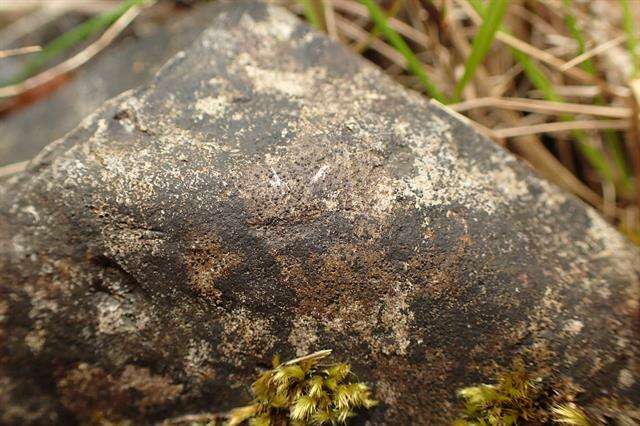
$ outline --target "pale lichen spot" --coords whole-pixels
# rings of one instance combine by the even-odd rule
[[[569,320],[565,323],[564,330],[568,333],[572,335],[576,335],[580,333],[582,330],[584,326],[583,322],[578,320],[572,319],[570,320]]]
[[[292,327],[288,337],[288,342],[296,349],[296,356],[302,356],[311,352],[312,352],[318,340],[316,329],[317,329],[317,322],[313,317],[307,316],[301,316],[293,319]]]
[[[23,212],[30,214],[34,219],[36,222],[40,220],[40,216],[38,212],[33,205],[29,205],[22,208]]]
[[[9,307],[9,306],[8,302],[4,300],[0,300],[0,324],[2,323],[6,320]]]
[[[568,198],[565,193],[555,186],[543,179],[537,179],[536,181],[537,185],[541,187],[546,196],[537,198],[538,207],[543,207],[549,210],[556,210],[562,207],[568,200]]]
[[[215,87],[221,87],[225,85],[226,84],[225,80],[218,76],[214,76],[208,80],[208,84]]]
[[[587,230],[587,235],[592,241],[601,245],[600,249],[598,252],[599,257],[615,259],[618,263],[619,271],[623,273],[632,273],[636,268],[637,253],[630,249],[626,240],[620,233],[614,231],[611,227],[598,212],[591,208],[587,208],[586,211],[591,223]]]
[[[393,129],[396,135],[400,137],[406,137],[409,133],[409,132],[411,125],[410,123],[401,119],[396,119],[393,124]]]
[[[42,349],[44,345],[45,341],[46,334],[44,330],[39,328],[37,328],[30,332],[24,337],[25,343],[34,354],[38,354]]]
[[[388,382],[383,380],[379,380],[376,384],[376,396],[382,400],[387,406],[393,407],[397,404],[398,398],[397,393],[392,384]]]
[[[619,371],[618,378],[618,382],[619,386],[625,388],[629,388],[635,384],[635,379],[632,372],[630,370],[626,369],[622,369]]]
[[[137,404],[142,411],[149,407],[164,404],[177,398],[183,392],[183,384],[175,384],[170,377],[162,375],[153,375],[149,369],[131,365],[127,365],[117,381],[116,387],[124,391],[135,391],[130,393],[139,397]]]
[[[264,36],[262,42],[277,41],[286,41],[290,39],[292,34],[299,22],[294,16],[280,8],[268,7],[267,9],[269,17],[265,20],[256,21],[248,14],[243,15],[239,22],[239,27],[248,30],[253,33]]]
[[[410,333],[410,326],[414,319],[413,313],[410,309],[408,302],[409,292],[397,284],[395,291],[383,299],[382,307],[381,322],[385,327],[391,331],[394,337],[394,341],[392,345],[382,345],[382,352],[386,354],[391,354],[406,355],[408,349],[411,344]]]
[[[255,89],[260,92],[280,92],[286,95],[297,97],[303,97],[307,92],[305,77],[294,73],[271,70],[248,66],[245,69],[250,78],[252,79]]]
[[[477,209],[483,210],[491,215],[496,209],[496,205],[501,199],[495,196],[493,185],[487,188],[485,179],[465,163],[446,142],[432,135],[424,137],[409,137],[414,155],[414,163],[415,175],[408,180],[409,188],[415,197],[416,208],[422,209],[434,206],[449,205],[456,202]]]
[[[314,88],[316,82],[325,77],[325,70],[322,68],[310,68],[301,73],[272,69],[268,69],[258,66],[250,61],[245,62],[240,57],[237,62],[250,79],[256,91],[266,93],[278,93],[292,97],[303,97],[315,93]]]
[[[254,315],[245,308],[240,308],[229,312],[219,321],[224,327],[218,348],[222,353],[227,361],[237,366],[241,366],[245,356],[261,356],[267,353],[275,345],[276,339],[273,334],[271,324],[267,319]]]
[[[409,300],[412,285],[408,283],[404,285],[396,284],[394,289],[384,297],[382,303],[375,307],[367,308],[357,301],[352,302],[345,306],[341,306],[336,316],[330,319],[325,325],[326,330],[332,332],[345,332],[357,334],[359,338],[368,343],[374,351],[389,355],[393,354],[400,355],[406,355],[411,342],[411,327],[414,319],[414,315],[409,306]]]
[[[115,334],[123,332],[133,332],[137,330],[137,326],[131,319],[127,318],[127,314],[131,314],[127,310],[116,298],[106,296],[98,302],[97,307],[98,314],[97,318],[98,322],[98,332],[106,334]]]
[[[204,98],[198,99],[195,106],[197,110],[201,113],[208,115],[215,118],[219,118],[223,116],[228,107],[230,103],[228,99],[224,96],[213,97],[209,96]]]
[[[188,375],[200,379],[208,380],[215,378],[216,374],[215,370],[210,366],[208,365],[214,357],[213,356],[213,348],[209,342],[202,340],[195,340],[193,339],[189,341],[188,347],[188,351],[183,361],[183,366]]]
[[[400,123],[395,132],[405,134],[404,138],[414,153],[414,176],[408,179],[409,190],[416,197],[416,207],[421,208],[459,204],[491,214],[501,206],[508,206],[516,199],[530,194],[527,182],[519,177],[502,154],[493,156],[489,166],[485,166],[481,169],[467,160],[458,153],[457,148],[449,139],[451,136],[444,125],[438,124],[443,133],[422,134],[418,132],[408,133]]]
[[[311,179],[311,183],[314,183],[324,178],[325,175],[330,168],[330,166],[328,165],[322,165],[318,170],[313,176]]]
[[[496,189],[509,199],[514,199],[525,196],[529,194],[529,189],[525,180],[518,178],[516,174],[512,168],[505,165],[501,166],[500,165],[491,169],[487,176],[492,179],[496,185]]]

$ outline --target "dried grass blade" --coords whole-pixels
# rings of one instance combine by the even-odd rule
[[[499,137],[507,138],[512,137],[536,134],[580,130],[593,130],[616,129],[624,129],[628,128],[630,124],[628,120],[575,120],[571,121],[566,121],[547,123],[535,125],[521,126],[494,130],[494,133]]]

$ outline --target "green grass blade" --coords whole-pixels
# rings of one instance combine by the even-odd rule
[[[315,10],[313,3],[312,5],[312,0],[300,0],[301,5],[302,3],[304,14],[306,19],[314,28],[318,29],[322,29],[322,22]]]
[[[523,66],[523,70],[528,79],[530,80],[536,89],[541,91],[547,100],[560,102],[563,101],[562,97],[558,95],[554,88],[552,83],[540,67],[525,53],[516,49],[511,49],[512,54],[517,61]],[[481,0],[468,0],[477,13],[484,17],[485,14],[485,7]]]
[[[362,53],[365,49],[369,47],[371,42],[376,39],[380,36],[380,32],[378,27],[374,27],[369,33],[367,39],[356,44],[354,48],[358,53]],[[399,9],[403,5],[404,0],[394,0],[390,7],[385,11],[384,10],[387,20],[391,18],[391,17],[395,17]]]
[[[360,0],[368,9],[371,18],[376,27],[396,50],[401,53],[407,62],[407,66],[412,73],[417,76],[429,96],[443,103],[446,103],[445,97],[430,80],[424,68],[421,63],[401,36],[388,25],[387,18],[385,14],[373,0]]]
[[[640,54],[637,49],[638,45],[638,41],[635,32],[635,25],[634,18],[630,7],[629,0],[620,0],[623,14],[623,25],[627,38],[627,45],[632,61],[633,69],[632,74],[632,78],[636,78],[640,77]]]
[[[484,5],[481,0],[467,0],[472,7],[473,7],[476,12],[483,16],[485,11],[484,9]]]
[[[578,51],[576,56],[582,54],[586,51],[586,44],[585,39],[577,24],[577,20],[571,10],[573,5],[571,0],[564,0],[565,12],[565,23],[569,32],[572,37],[578,44]],[[592,75],[595,75],[595,68],[591,59],[587,59],[579,65],[584,70]]]
[[[540,67],[525,53],[516,49],[511,49],[513,56],[523,67],[524,73],[534,86],[543,93],[545,100],[561,102],[565,100],[555,90],[552,83]],[[614,176],[612,168],[606,159],[603,153],[589,144],[587,136],[583,131],[576,130],[571,132],[572,136],[576,139],[578,148],[581,153],[587,160],[591,166],[603,180],[613,182]],[[468,0],[477,13],[483,16],[486,14],[485,7],[481,0]],[[559,118],[563,121],[570,121],[574,119],[571,115],[564,114]]]
[[[509,0],[491,0],[486,10],[483,22],[478,31],[473,41],[471,53],[465,65],[464,74],[456,85],[454,95],[454,100],[459,100],[462,93],[465,87],[471,80],[477,68],[484,59],[490,48],[504,16],[510,2]]]
[[[563,98],[556,92],[552,83],[550,80],[542,70],[528,55],[516,49],[512,49],[512,54],[517,61],[522,65],[524,73],[536,89],[542,92],[545,99],[551,101],[562,102]]]
[[[135,5],[143,3],[144,0],[126,0],[112,10],[108,11],[86,21],[51,41],[36,55],[27,63],[21,73],[15,78],[14,82],[20,82],[32,76],[45,66],[49,61],[81,42],[90,36],[107,27],[114,22],[130,8]]]
[[[634,187],[633,174],[624,146],[618,134],[613,130],[607,129],[603,131],[604,140],[608,151],[610,152],[615,165],[619,181],[619,186],[623,189],[624,193],[623,195],[628,196],[634,192]]]
[[[610,153],[615,165],[618,176],[620,186],[629,193],[633,187],[631,171],[620,139],[615,131],[608,129],[603,132],[605,145]],[[584,36],[578,26],[576,18],[572,12],[573,0],[564,0],[565,12],[565,23],[569,32],[572,37],[578,44],[578,50],[577,54],[583,54],[586,50],[586,44]],[[596,69],[592,60],[588,59],[580,64],[579,66],[591,75],[596,75]],[[605,105],[605,100],[600,96],[595,99],[595,103],[599,105]]]

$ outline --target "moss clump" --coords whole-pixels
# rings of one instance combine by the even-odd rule
[[[532,377],[525,369],[524,362],[516,360],[511,370],[498,375],[495,384],[485,384],[459,389],[458,394],[465,402],[465,407],[459,419],[454,422],[454,426],[507,426],[519,424],[559,424],[581,426],[588,426],[592,424],[582,410],[577,407],[571,402],[573,395],[556,390],[545,379]]]
[[[581,426],[591,426],[592,422],[588,418],[584,412],[573,404],[568,403],[566,404],[555,405],[551,410],[554,416],[552,420],[556,423],[564,425]]]
[[[246,421],[252,426],[295,425],[312,425],[343,424],[356,414],[356,410],[372,408],[377,403],[371,397],[371,391],[366,384],[349,380],[353,376],[349,365],[344,363],[328,364],[321,364],[321,360],[331,354],[330,349],[281,363],[278,357],[274,357],[272,369],[265,372],[253,383],[252,388],[255,398],[252,404],[234,409],[229,413],[227,425],[231,426],[241,424]]]

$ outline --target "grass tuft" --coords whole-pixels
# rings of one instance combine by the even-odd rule
[[[378,31],[383,34],[392,46],[401,53],[407,62],[408,69],[417,77],[429,96],[443,103],[446,102],[445,96],[431,81],[428,76],[426,71],[417,57],[401,36],[392,28],[388,24],[386,15],[375,2],[374,0],[360,0],[368,8],[371,19],[374,23]]]
[[[484,19],[473,41],[471,53],[466,62],[463,75],[456,85],[454,93],[454,100],[458,102],[466,85],[472,80],[476,70],[483,60],[490,49],[496,33],[499,29],[510,2],[509,0],[491,0],[483,15]]]
[[[551,81],[533,59],[523,52],[516,49],[511,49],[514,58],[522,65],[525,74],[534,86],[543,93],[545,99],[551,101],[560,102],[564,102],[564,98],[557,93]],[[615,179],[613,169],[604,154],[590,143],[585,133],[579,130],[575,130],[570,133],[577,142],[577,146],[580,153],[584,156],[591,166],[599,175],[603,181],[613,184]],[[480,0],[469,0],[476,11],[484,17],[488,12]],[[574,119],[572,115],[567,114],[560,115],[560,120],[568,122]],[[624,184],[627,189],[630,181],[627,179]]]
[[[638,52],[638,42],[635,30],[636,25],[637,25],[630,7],[629,0],[620,0],[622,8],[623,22],[623,27],[627,37],[627,46],[632,62],[632,78],[640,78],[640,52]]]
[[[322,19],[320,17],[320,11],[319,11],[316,3],[312,0],[300,0],[301,5],[302,4],[305,17],[312,26],[317,29],[323,29]]]
[[[61,35],[44,46],[42,50],[35,55],[32,59],[28,61],[21,72],[13,79],[12,84],[25,80],[38,72],[53,59],[64,53],[88,38],[111,25],[130,8],[145,2],[145,0],[125,0],[112,10],[103,13],[86,21]]]

